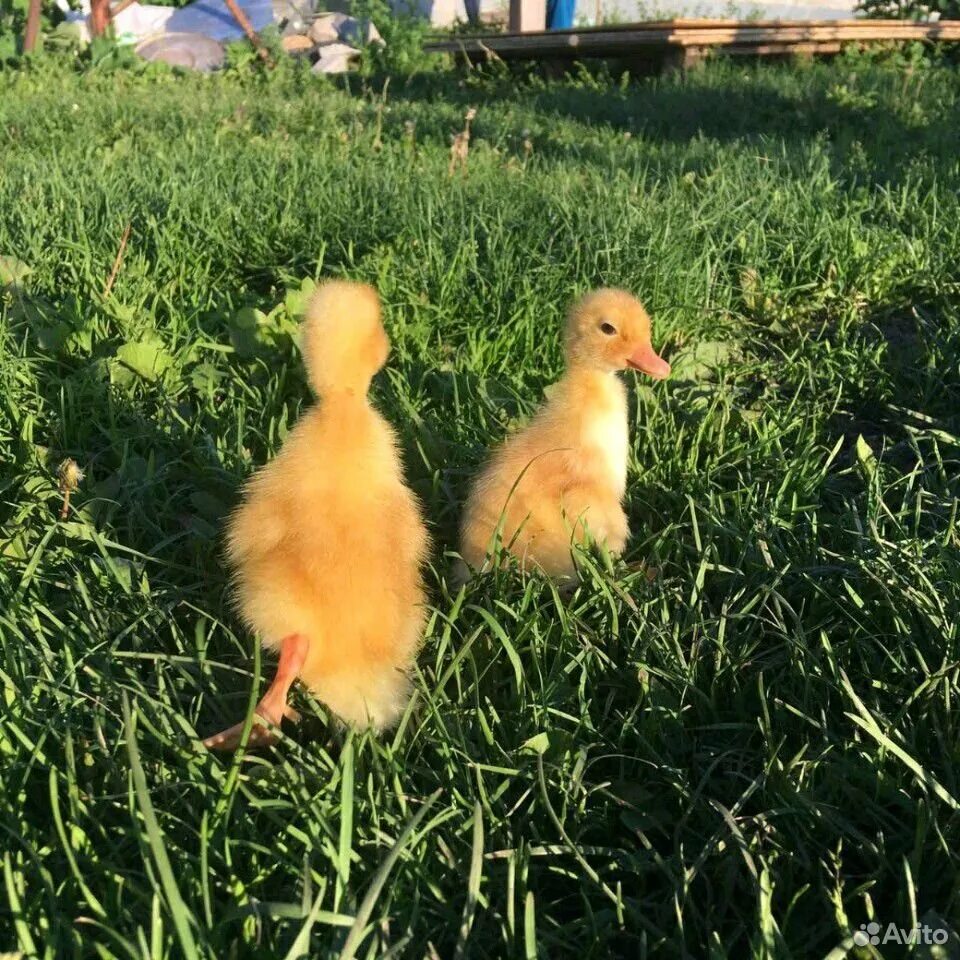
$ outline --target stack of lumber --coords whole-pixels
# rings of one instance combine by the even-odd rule
[[[669,62],[694,60],[711,49],[738,55],[830,54],[838,52],[844,44],[858,44],[891,41],[960,41],[960,21],[918,22],[895,20],[753,21],[698,19],[671,20],[580,29],[466,36],[432,41],[425,46],[428,51],[459,54],[476,61],[494,57],[506,60],[576,60],[588,58],[629,58],[637,56]]]

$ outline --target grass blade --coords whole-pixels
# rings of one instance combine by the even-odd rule
[[[167,907],[173,921],[181,949],[187,960],[196,960],[200,957],[191,927],[193,919],[181,895],[173,873],[160,826],[156,818],[136,740],[129,699],[125,691],[123,697],[123,711],[126,742],[138,807],[143,818],[149,847],[157,869]]]
[[[479,896],[480,884],[482,875],[484,846],[483,815],[482,807],[478,799],[474,805],[471,863],[468,880],[467,897],[464,907],[461,924],[454,953],[455,959],[466,956],[468,939],[473,922]]]
[[[857,709],[857,714],[847,712],[845,715],[874,739],[884,748],[901,760],[914,774],[919,782],[930,790],[953,810],[960,810],[960,802],[930,773],[926,770],[898,744],[885,734],[866,706],[855,692],[846,674],[841,671],[841,680],[845,690]]]
[[[340,960],[353,960],[365,934],[366,927],[380,894],[395,863],[406,844],[442,792],[438,790],[427,799],[422,807],[408,822],[397,838],[375,875],[361,904],[343,947],[339,956]]]
[[[537,960],[538,955],[536,937],[536,926],[535,903],[533,891],[528,891],[525,898],[524,921],[524,936],[525,956],[526,960]]]
[[[334,910],[339,909],[342,898],[348,888],[352,850],[354,793],[354,743],[352,734],[348,733],[341,757],[342,774],[341,789],[341,810],[338,855],[338,874],[334,900]]]

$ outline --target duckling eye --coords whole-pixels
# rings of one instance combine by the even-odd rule
[[[607,322],[600,323],[599,329],[605,334],[609,336],[613,335],[617,332],[615,327],[611,324]]]

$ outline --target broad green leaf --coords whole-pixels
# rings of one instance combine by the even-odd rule
[[[761,411],[754,408],[746,407],[739,407],[732,410],[732,414],[744,424],[752,424],[757,422],[761,419],[763,415]]]
[[[231,328],[241,330],[254,330],[266,320],[265,314],[261,311],[252,307],[243,307],[234,314],[230,321]]]
[[[198,392],[205,393],[209,393],[213,391],[223,378],[224,374],[217,367],[212,364],[204,362],[199,364],[192,369],[190,373],[190,380],[192,385]]]
[[[21,294],[16,297],[10,309],[10,316],[16,323],[26,323],[31,329],[41,350],[49,352],[71,351],[69,349],[73,344],[74,329],[71,324],[61,320],[62,311],[59,307],[42,297],[26,296]]]
[[[173,363],[173,359],[159,340],[148,339],[137,343],[125,343],[118,348],[116,358],[122,365],[144,380],[151,381],[158,379],[169,366]]]
[[[114,298],[110,298],[106,303],[103,308],[105,312],[115,319],[125,328],[132,324],[137,316],[138,312],[137,308],[129,304],[126,304]]]
[[[35,330],[38,345],[43,351],[58,352],[62,350],[73,332],[71,327],[65,323],[61,322],[51,326],[40,327]]]
[[[67,343],[67,351],[76,356],[87,356],[91,353],[93,346],[93,330],[91,326],[84,326],[79,329],[74,329],[69,336]]]
[[[257,355],[267,343],[267,332],[259,328],[252,329],[240,328],[230,328],[229,333],[230,342],[236,354],[242,359],[250,359]]]
[[[250,359],[278,346],[282,338],[295,332],[296,325],[287,313],[284,304],[279,304],[267,314],[260,310],[252,307],[244,307],[231,318],[229,325],[229,337],[235,352],[241,359]]]
[[[284,304],[289,317],[299,320],[304,316],[311,297],[316,289],[316,282],[311,278],[305,278],[299,288],[289,289],[286,293]]]
[[[298,325],[298,321],[292,315],[288,313],[285,305],[281,303],[268,314],[265,320],[265,324],[276,338],[282,335],[288,335],[292,336],[296,334]]]
[[[692,381],[711,379],[717,369],[730,363],[738,353],[738,344],[725,341],[704,341],[683,352],[673,363],[673,381]]]
[[[550,743],[549,737],[547,733],[543,732],[526,740],[521,746],[521,750],[542,755],[549,749]]]
[[[7,287],[21,284],[24,279],[32,272],[32,268],[22,261],[11,255],[0,255],[0,286]]]
[[[248,306],[240,309],[229,320],[229,338],[236,354],[242,359],[250,359],[257,355],[268,342],[267,317],[261,310]]]

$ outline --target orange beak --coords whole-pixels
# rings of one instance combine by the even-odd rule
[[[626,361],[628,366],[653,378],[659,380],[665,379],[670,376],[671,370],[670,364],[658,355],[649,343],[636,350]]]

